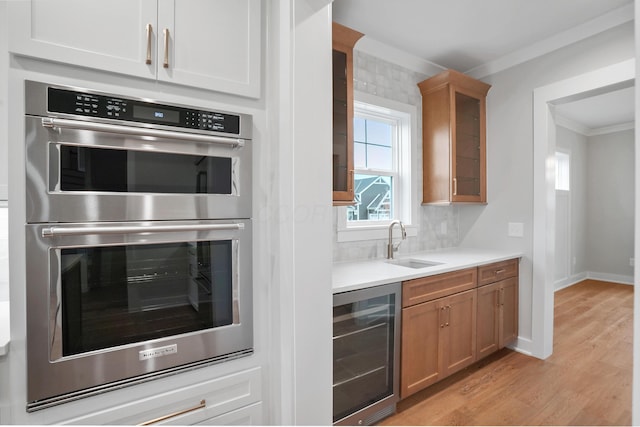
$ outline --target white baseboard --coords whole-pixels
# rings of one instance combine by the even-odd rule
[[[580,272],[582,273],[575,274],[571,276],[561,280],[555,282],[554,287],[556,291],[569,287],[584,280],[588,278],[588,272]]]
[[[517,352],[530,356],[532,356],[532,341],[529,339],[523,338],[519,336],[516,341],[512,344],[507,346],[509,348]]]
[[[603,273],[587,271],[572,276],[555,282],[554,287],[555,291],[558,291],[576,284],[584,280],[589,279],[604,281],[621,284],[632,285],[634,284],[634,276],[621,275],[609,273]]]
[[[605,281],[622,284],[633,285],[634,283],[634,277],[632,276],[613,274],[609,273],[587,272],[587,278],[596,280],[600,280]]]

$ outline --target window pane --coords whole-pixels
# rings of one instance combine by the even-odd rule
[[[355,196],[356,205],[347,207],[347,221],[371,221],[388,220],[393,218],[393,210],[392,205],[393,199],[392,188],[392,177],[363,174],[355,174],[354,180]]]
[[[365,123],[365,119],[356,117],[354,119],[354,141],[362,142],[366,142]]]
[[[389,124],[371,120],[367,120],[366,123],[367,138],[367,142],[370,144],[384,145],[385,146],[391,147],[392,143],[392,126]]]
[[[354,142],[354,168],[366,168],[367,163],[366,160],[366,144],[358,142]]]
[[[378,146],[374,145],[367,145],[367,166],[370,168],[382,170],[392,170],[392,151],[391,147]]]

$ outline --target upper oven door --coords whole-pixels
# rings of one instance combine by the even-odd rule
[[[251,218],[251,142],[238,139],[167,130],[58,118],[26,116],[26,186],[28,223],[54,222],[159,220]]]

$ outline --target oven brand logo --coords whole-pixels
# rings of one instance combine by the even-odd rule
[[[144,350],[139,352],[139,361],[147,360],[164,356],[177,353],[177,344],[172,345]]]

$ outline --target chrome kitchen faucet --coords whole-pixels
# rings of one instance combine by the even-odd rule
[[[406,230],[404,224],[399,220],[393,220],[389,226],[389,239],[387,247],[387,259],[393,259],[393,253],[398,250],[398,248],[402,241],[398,242],[395,246],[393,243],[393,229],[394,225],[398,224],[401,229],[402,240],[406,240]]]

